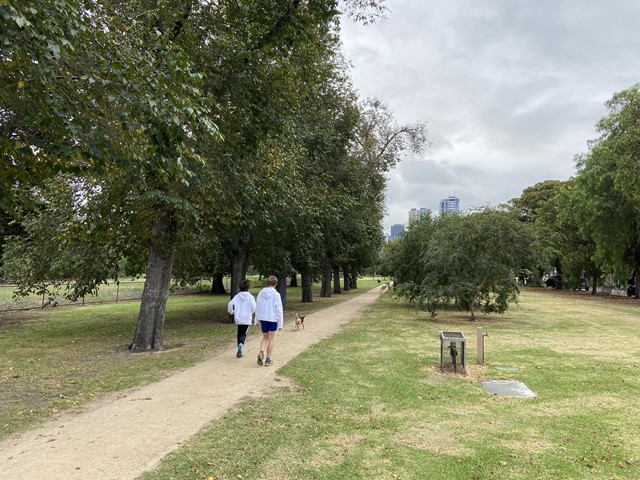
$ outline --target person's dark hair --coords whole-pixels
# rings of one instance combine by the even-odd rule
[[[248,291],[250,287],[250,281],[248,280],[242,280],[240,284],[240,291]]]

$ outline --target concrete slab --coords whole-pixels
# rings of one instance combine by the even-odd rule
[[[493,380],[495,381],[489,381],[481,382],[484,388],[486,393],[502,396],[528,398],[535,398],[538,396],[526,386],[523,382],[517,381]]]

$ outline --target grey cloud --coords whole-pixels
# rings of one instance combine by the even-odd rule
[[[367,27],[344,24],[343,35],[347,57],[353,62],[354,83],[364,97],[376,96],[388,103],[401,123],[427,121],[433,146],[423,160],[408,158],[389,174],[387,224],[406,222],[408,210],[415,207],[437,209],[439,200],[455,191],[464,207],[501,203],[521,194],[523,189],[545,179],[567,179],[575,172],[573,156],[587,150],[587,140],[596,137],[595,123],[606,113],[604,104],[613,94],[640,81],[640,30],[636,26],[640,13],[640,2],[633,0],[610,0],[606,2],[580,2],[573,0],[456,0],[389,0],[391,12],[387,21]]]

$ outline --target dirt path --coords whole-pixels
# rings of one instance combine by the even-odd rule
[[[83,413],[61,415],[41,427],[10,438],[0,443],[0,480],[15,480],[41,478],[66,480],[94,478],[104,480],[133,479],[153,467],[164,457],[212,421],[220,417],[244,397],[260,395],[278,385],[277,368],[290,360],[310,346],[338,332],[341,326],[356,317],[378,297],[380,289],[376,288],[352,299],[307,316],[305,320],[305,330],[294,330],[292,321],[287,321],[282,331],[277,334],[273,368],[260,367],[256,364],[260,335],[255,335],[247,342],[244,359],[235,358],[235,349],[223,352],[197,365],[157,383],[107,399],[92,406]]]

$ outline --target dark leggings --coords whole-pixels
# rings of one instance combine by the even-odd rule
[[[238,344],[242,343],[243,344],[245,343],[247,332],[250,325],[244,325],[238,324],[237,327],[237,338]]]

